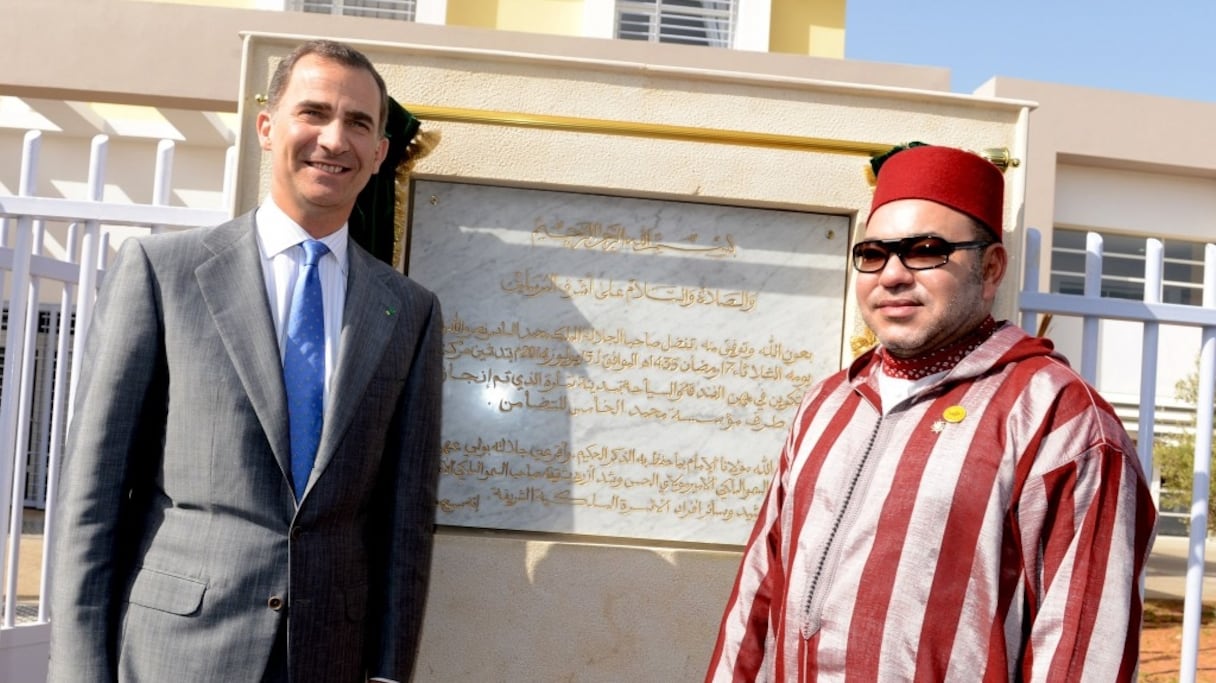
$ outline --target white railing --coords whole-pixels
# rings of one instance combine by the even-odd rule
[[[1097,384],[1099,321],[1115,319],[1139,322],[1143,324],[1139,412],[1137,425],[1139,458],[1146,473],[1151,473],[1157,402],[1156,392],[1160,326],[1167,325],[1198,327],[1201,331],[1196,411],[1194,463],[1180,670],[1180,683],[1196,682],[1205,556],[1213,425],[1213,408],[1216,391],[1216,244],[1206,244],[1205,251],[1202,306],[1161,303],[1164,258],[1161,240],[1146,239],[1144,290],[1143,301],[1101,297],[1102,237],[1092,232],[1087,237],[1084,295],[1051,294],[1036,291],[1040,281],[1039,260],[1041,237],[1037,230],[1027,229],[1024,289],[1019,298],[1023,329],[1034,333],[1038,314],[1078,316],[1084,320],[1080,373],[1092,384]]]
[[[86,200],[37,197],[36,179],[42,133],[35,131],[25,135],[17,196],[0,196],[0,288],[6,273],[8,288],[0,296],[7,306],[0,407],[0,538],[4,543],[3,588],[0,615],[0,680],[40,680],[38,672],[45,672],[49,616],[46,597],[50,594],[49,553],[52,543],[56,475],[73,394],[96,290],[110,252],[109,241],[129,235],[219,223],[230,217],[226,211],[169,206],[174,144],[163,140],[158,147],[151,204],[111,203],[102,201],[109,139],[102,134],[92,140]],[[22,553],[40,551],[36,605],[20,603],[18,585],[23,565],[28,579],[32,562],[22,563]],[[22,545],[25,510],[28,503],[43,509],[41,544]],[[236,148],[228,150],[224,188],[226,206],[232,196]],[[41,344],[37,343],[40,320],[49,321]],[[38,500],[28,500],[31,489]]]

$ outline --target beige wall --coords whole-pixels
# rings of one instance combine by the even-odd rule
[[[438,539],[416,683],[562,681],[615,683],[634,682],[689,683],[702,680],[738,562],[738,554],[731,550],[706,550],[530,537],[526,535],[444,529]]]
[[[81,200],[88,198],[87,186],[92,139],[67,137],[44,132],[40,146],[41,153],[37,165],[36,195]],[[174,148],[171,205],[211,209],[223,208],[223,172],[227,149],[180,144]],[[115,137],[110,140],[105,175],[105,201],[152,203],[154,182],[152,170],[156,164],[158,141],[154,140]],[[17,194],[25,135],[23,131],[0,129],[0,158],[6,162],[0,165],[0,194]]]
[[[443,141],[416,169],[416,177],[734,205],[824,212],[864,219],[871,193],[865,174],[867,154],[749,143],[758,135],[784,135],[805,142],[814,138],[886,146],[917,138],[974,149],[1020,146],[1025,109],[1022,103],[816,82],[792,77],[695,69],[658,64],[588,63],[562,56],[525,53],[487,54],[438,46],[362,44],[401,99],[437,110],[510,114],[482,122],[430,119],[425,125],[442,131]],[[736,549],[521,532],[468,531],[447,528],[439,536],[418,680],[441,682],[466,680],[693,681],[701,677],[738,562]],[[275,62],[295,41],[252,35],[240,118],[248,127],[257,108],[254,98]],[[266,167],[253,137],[241,140],[238,210],[252,206],[265,187]],[[670,139],[661,134],[664,127],[701,128],[706,140]],[[560,116],[563,129],[514,125],[512,120]],[[1006,212],[1011,235],[1018,235],[1014,191]],[[1022,167],[1008,171],[1011,187],[1021,186]],[[842,363],[849,354],[842,338]]]
[[[845,54],[845,32],[846,4],[844,0],[826,1],[791,0],[772,0],[770,36],[770,50],[774,52],[843,59]]]
[[[448,3],[446,20],[449,25],[488,29],[492,29],[496,27],[498,15],[499,0],[456,0]]]
[[[583,34],[583,15],[585,0],[447,0],[447,25],[574,36]],[[771,0],[770,51],[840,59],[844,57],[845,15],[845,0]],[[261,4],[258,0],[143,0],[153,2],[217,6],[252,9]]]
[[[1039,105],[1030,115],[1025,225],[1044,231],[1043,264],[1048,263],[1051,227],[1058,221],[1124,231],[1144,230],[1163,237],[1211,239],[1216,233],[1216,221],[1201,218],[1202,208],[1216,192],[1216,104],[999,77],[983,84],[976,94],[1033,101]],[[1110,183],[1060,186],[1057,176],[1063,166],[1088,169],[1091,177],[1104,174]],[[1151,228],[1144,219],[1123,226],[1110,208],[1117,205],[1128,209],[1132,215],[1150,214],[1157,217]],[[1144,202],[1130,208],[1126,192]],[[1057,214],[1057,204],[1066,211],[1064,217]],[[1156,189],[1149,193],[1144,183],[1149,182]]]
[[[502,30],[573,36],[581,35],[583,26],[583,0],[497,0],[497,14],[494,28]]]
[[[47,110],[65,130],[44,132],[39,188],[52,196],[72,197],[87,169],[91,136],[109,132],[104,123],[71,114],[59,100],[137,104],[193,113],[188,123],[202,129],[208,125],[197,112],[237,112],[241,72],[241,32],[246,30],[301,35],[325,35],[337,38],[414,43],[494,51],[563,55],[575,59],[636,65],[655,64],[686,68],[751,72],[774,78],[800,78],[932,90],[947,90],[950,77],[945,69],[865,63],[807,57],[547,35],[462,26],[437,26],[360,18],[208,6],[198,3],[175,4],[124,0],[5,0],[3,15],[11,20],[0,23],[0,95],[20,96],[39,106],[39,97],[52,104]],[[200,208],[222,208],[221,187],[226,137],[213,131],[180,142],[175,170],[175,203]],[[111,195],[144,202],[151,189],[150,165],[155,142],[112,135],[109,180]],[[15,192],[24,129],[0,128],[0,148],[13,163],[0,166],[0,191]],[[453,0],[449,12],[471,7],[486,17],[496,16],[498,0]],[[164,30],[166,26],[190,26],[190,31]]]
[[[1031,114],[1024,224],[1042,232],[1039,288],[1045,292],[1049,285],[1053,228],[1057,226],[1139,237],[1209,242],[1216,240],[1216,104],[1170,98],[997,77],[980,87],[979,94],[1033,100],[1039,105]],[[1086,352],[1097,354],[1097,387],[1120,411],[1135,432],[1140,378],[1142,325],[1110,320],[1101,323],[1098,347],[1083,349],[1081,319],[1056,317],[1049,333],[1059,349],[1077,366]],[[1196,328],[1167,326],[1161,330],[1156,389],[1159,420],[1165,416],[1161,407],[1176,404],[1175,383],[1195,371],[1201,336]]]
[[[350,17],[115,0],[4,0],[4,17],[13,19],[0,22],[0,94],[86,101],[108,101],[218,111],[235,111],[240,69],[240,31],[255,31],[391,42],[433,44],[461,48],[559,54],[574,58],[748,72],[778,76],[945,91],[949,89],[949,70],[810,57],[612,40],[598,40],[457,26],[439,26]],[[189,26],[189,31],[164,29]]]
[[[1093,229],[1108,233],[1155,236],[1193,241],[1210,241],[1216,238],[1216,179],[1162,171],[1136,170],[1106,165],[1087,165],[1067,162],[1066,156],[1056,167],[1055,198],[1053,214],[1053,225],[1081,229]]]
[[[255,9],[259,0],[141,0],[147,2],[158,2],[168,4],[195,5],[218,7],[222,7],[248,9]]]

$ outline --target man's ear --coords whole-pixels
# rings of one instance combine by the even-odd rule
[[[257,114],[256,123],[256,128],[259,140],[260,146],[263,151],[270,151],[270,145],[271,115],[267,110],[262,110]]]
[[[381,137],[379,143],[375,157],[375,161],[372,167],[373,169],[373,174],[379,171],[382,163],[386,157],[389,147],[389,139],[386,137]]]
[[[1005,275],[1008,264],[1008,253],[1002,243],[996,243],[984,250],[981,275],[982,281],[983,298],[990,301],[995,299],[999,286]]]

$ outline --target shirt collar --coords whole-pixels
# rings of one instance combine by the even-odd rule
[[[284,213],[274,202],[272,198],[268,197],[257,210],[255,217],[255,224],[263,259],[271,259],[290,248],[312,238],[306,231]],[[337,260],[341,274],[347,275],[348,255],[347,249],[349,236],[348,224],[344,223],[340,229],[321,239]]]

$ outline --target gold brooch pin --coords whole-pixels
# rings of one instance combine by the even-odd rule
[[[947,408],[943,413],[942,417],[947,422],[955,424],[962,422],[967,415],[966,409],[960,405],[955,405]]]
[[[960,405],[954,405],[947,408],[942,414],[942,418],[934,422],[930,428],[932,432],[939,434],[943,432],[947,424],[956,424],[961,422],[965,419],[967,412],[965,408]]]

